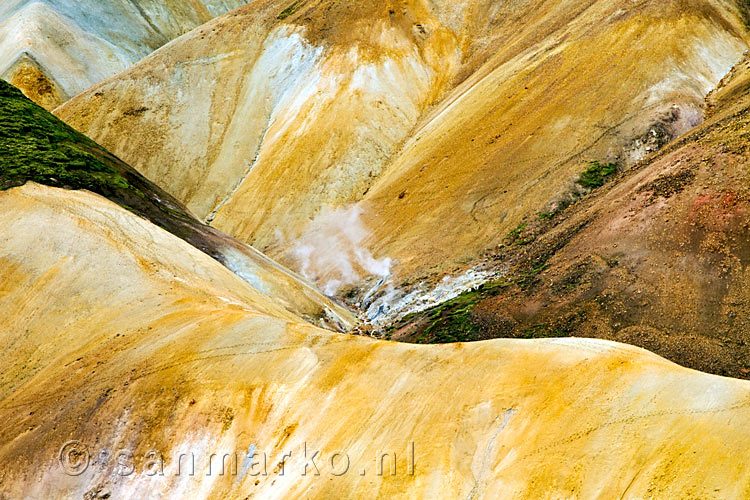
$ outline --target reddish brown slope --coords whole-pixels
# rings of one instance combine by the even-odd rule
[[[436,340],[449,325],[459,303],[470,304],[468,339],[501,336],[526,337],[568,335],[598,337],[636,344],[690,367],[737,377],[750,377],[750,74],[747,61],[739,64],[708,99],[712,115],[705,124],[548,221],[527,219],[528,226],[494,253],[514,269],[502,284],[486,288],[474,296],[465,296],[441,311],[437,322],[426,315],[394,335],[424,341]]]

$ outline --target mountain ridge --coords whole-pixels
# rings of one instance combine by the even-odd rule
[[[507,263],[507,272],[500,280],[490,281],[483,289],[467,292],[450,302],[417,314],[395,326],[393,338],[423,341],[474,340],[498,336],[522,337],[579,336],[610,339],[644,347],[685,366],[739,378],[750,378],[750,353],[747,342],[750,315],[748,266],[750,251],[746,237],[750,224],[746,141],[750,103],[750,67],[747,54],[707,98],[709,112],[706,122],[655,152],[629,170],[604,180],[600,188],[554,211],[530,217],[486,258],[491,261]]]

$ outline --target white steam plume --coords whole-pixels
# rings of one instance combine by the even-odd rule
[[[314,219],[291,247],[290,254],[297,262],[299,270],[305,277],[321,286],[326,295],[333,296],[343,286],[357,284],[364,275],[374,275],[383,278],[390,276],[391,258],[377,259],[373,257],[370,251],[362,246],[369,232],[361,221],[362,208],[356,205],[351,207],[325,211]]]

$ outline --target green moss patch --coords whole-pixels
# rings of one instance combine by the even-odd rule
[[[534,241],[526,235],[528,225],[525,221],[507,235],[506,240],[511,244],[516,244],[521,246],[526,245]]]
[[[217,234],[192,217],[182,204],[144,177],[131,167],[27,98],[16,88],[0,80],[0,191],[19,186],[31,181],[48,186],[74,190],[85,189],[100,195],[135,214],[148,220],[200,249],[221,262],[221,256],[216,247]]]
[[[478,335],[480,329],[472,319],[472,313],[475,307],[480,301],[499,294],[503,288],[510,286],[510,283],[496,282],[483,285],[473,290],[464,293],[455,298],[437,306],[426,312],[429,324],[413,342],[418,343],[443,343],[466,342],[479,340]],[[408,324],[415,316],[408,316],[403,319],[402,324]]]
[[[603,164],[597,161],[591,161],[587,169],[581,173],[580,177],[577,182],[581,186],[588,189],[595,189],[602,186],[605,182],[607,178],[617,172],[617,164],[611,163]]]
[[[0,190],[22,185],[28,181],[59,187],[90,190],[107,196],[117,190],[127,190],[133,188],[116,168],[104,163],[96,154],[100,149],[98,145],[73,129],[27,98],[16,88],[0,80]]]

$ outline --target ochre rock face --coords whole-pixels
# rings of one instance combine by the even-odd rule
[[[49,77],[31,60],[29,59],[16,64],[7,80],[16,87],[20,89],[31,99],[46,109],[54,109],[64,102],[64,98],[58,86],[49,79]]]
[[[0,315],[3,319],[0,384],[0,493],[9,498],[152,498],[154,494],[184,498],[447,498],[548,499],[571,498],[748,499],[750,477],[743,458],[750,443],[750,383],[688,371],[639,349],[595,340],[497,341],[439,346],[418,346],[377,341],[331,333],[305,323],[272,303],[209,257],[175,237],[96,195],[29,184],[0,193],[1,258]],[[389,475],[392,453],[396,458],[395,475]]]
[[[107,0],[4,0],[0,6],[0,76],[17,86],[31,99],[48,109],[52,109],[96,83],[124,69],[171,40],[216,16],[247,3],[243,0],[200,0],[178,1],[137,0],[126,2]]]
[[[365,243],[377,259],[393,258],[395,274],[404,280],[453,269],[457,262],[471,261],[519,224],[522,218],[542,211],[559,197],[589,160],[616,161],[627,166],[703,120],[704,98],[747,49],[746,33],[739,11],[727,2],[636,2],[620,0],[498,3],[480,0],[462,3],[413,1],[405,2],[255,2],[189,33],[131,69],[75,98],[57,110],[57,114],[125,159],[219,229],[268,252],[273,257],[288,259],[290,247],[318,215],[357,203],[371,235]]]

